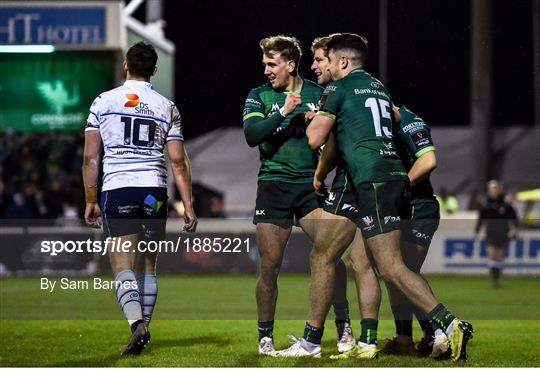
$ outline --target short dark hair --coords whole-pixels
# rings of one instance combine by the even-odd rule
[[[158,57],[156,50],[152,45],[143,41],[140,41],[129,48],[126,54],[127,67],[130,75],[150,79],[155,70]]]
[[[368,40],[363,36],[357,34],[351,33],[342,33],[333,35],[327,43],[326,46],[328,52],[332,50],[335,51],[341,51],[348,52],[353,54],[353,59],[358,59],[363,65],[366,61],[368,56]]]

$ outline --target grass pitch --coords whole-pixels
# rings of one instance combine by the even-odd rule
[[[129,329],[116,305],[113,293],[109,290],[56,290],[50,293],[40,289],[40,278],[0,278],[0,366],[105,366],[180,367],[184,366],[241,367],[283,367],[300,366],[367,367],[496,366],[531,367],[540,365],[540,279],[529,277],[504,277],[502,289],[492,290],[486,277],[428,277],[429,281],[439,298],[457,315],[472,322],[476,331],[474,338],[469,344],[469,362],[456,364],[419,358],[383,356],[373,361],[331,361],[328,356],[336,352],[332,312],[326,327],[322,359],[265,358],[257,355],[256,313],[254,296],[255,276],[162,276],[159,280],[159,298],[151,327],[152,341],[139,358],[120,358],[120,353],[129,335]],[[280,350],[288,345],[286,334],[302,335],[307,308],[308,276],[286,275],[280,277],[280,292],[275,333],[276,346]],[[392,336],[394,327],[386,297],[384,295],[379,328],[379,340]],[[354,284],[350,281],[349,296],[355,334],[359,332],[358,316]],[[419,337],[419,330],[415,322],[415,337]]]

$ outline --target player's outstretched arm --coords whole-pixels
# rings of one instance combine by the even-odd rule
[[[335,136],[333,132],[331,132],[325,145],[323,149],[315,172],[314,181],[314,187],[317,192],[324,185],[324,181],[328,174],[336,167],[339,156],[336,145]]]
[[[408,174],[412,186],[413,186],[419,183],[428,177],[431,172],[436,169],[437,165],[437,158],[434,150],[426,152],[416,159]]]
[[[169,157],[171,162],[174,179],[182,200],[185,210],[185,223],[184,230],[188,232],[193,232],[196,230],[197,220],[193,207],[192,198],[192,190],[191,171],[189,159],[184,147],[183,141],[177,140],[172,140],[167,142],[167,148]]]
[[[85,221],[88,226],[95,228],[99,228],[102,224],[101,211],[97,199],[97,190],[99,170],[102,142],[100,134],[98,130],[89,130],[85,132],[85,142],[83,160],[82,171],[86,202],[85,215]]]

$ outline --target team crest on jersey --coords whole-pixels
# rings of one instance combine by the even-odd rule
[[[428,134],[426,130],[419,130],[412,135],[412,138],[413,142],[417,148],[418,149],[419,149],[430,144],[430,140]]]
[[[393,141],[391,141],[387,143],[383,143],[383,146],[388,150],[393,150],[394,148]]]
[[[128,100],[124,105],[124,107],[135,107],[140,103],[140,99],[138,95],[136,94],[125,94],[125,95]]]

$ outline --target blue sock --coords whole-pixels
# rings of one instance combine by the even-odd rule
[[[142,307],[143,317],[145,322],[148,327],[152,318],[153,311],[156,303],[158,291],[157,281],[157,277],[154,275],[145,275],[137,278],[138,289],[140,296],[140,300]]]

